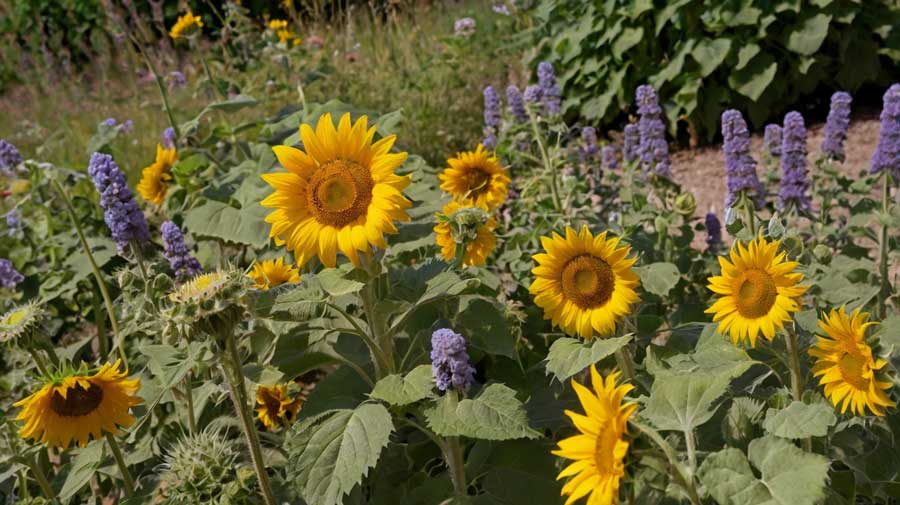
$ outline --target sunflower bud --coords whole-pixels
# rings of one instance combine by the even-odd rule
[[[32,347],[36,339],[41,337],[42,329],[46,314],[44,310],[38,305],[34,303],[30,303],[15,308],[4,314],[0,319],[0,343],[12,342],[23,347]]]
[[[175,505],[201,503],[222,503],[245,504],[254,503],[255,494],[253,470],[239,463],[239,453],[233,442],[216,430],[207,429],[196,434],[188,436],[176,443],[167,453],[164,458],[160,489],[160,503]]]
[[[684,216],[692,216],[696,209],[696,199],[692,193],[682,193],[675,198],[675,211]]]
[[[830,264],[832,259],[832,250],[827,246],[823,244],[817,244],[812,251],[814,256],[821,264],[826,265]]]
[[[168,295],[169,306],[162,310],[166,323],[166,333],[177,338],[193,338],[205,334],[217,339],[223,338],[233,331],[243,315],[244,309],[239,303],[244,297],[246,278],[233,269],[200,275],[179,286]]]

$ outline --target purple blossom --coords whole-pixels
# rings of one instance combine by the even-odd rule
[[[619,164],[618,159],[616,155],[616,149],[611,145],[605,145],[601,150],[601,159],[602,167],[606,170],[613,170],[617,169]]]
[[[599,152],[598,141],[595,127],[587,126],[581,129],[582,146],[580,147],[579,152],[582,162],[596,158]]]
[[[511,14],[507,5],[503,3],[499,3],[501,4],[494,4],[492,7],[493,12],[503,15],[507,16],[511,15]]]
[[[18,284],[24,280],[24,276],[15,269],[11,261],[4,258],[0,258],[0,286],[9,289],[13,289]]]
[[[525,107],[522,95],[517,87],[513,85],[507,86],[506,93],[508,106],[513,117],[516,123],[526,123],[528,120],[528,116]]]
[[[445,392],[452,388],[460,390],[466,390],[473,384],[475,371],[469,361],[469,357],[466,350],[466,342],[464,337],[448,328],[442,328],[433,332],[431,341],[432,347],[430,355],[432,363],[432,368],[437,387],[440,391]]]
[[[535,104],[541,101],[542,97],[542,90],[540,86],[536,85],[530,85],[525,88],[523,97],[526,102],[530,104]]]
[[[106,119],[101,123],[107,126],[112,127],[116,126],[117,122],[115,118],[111,117],[110,117]]]
[[[750,151],[750,134],[746,123],[740,112],[733,109],[724,111],[721,117],[721,123],[726,171],[726,192],[725,207],[731,207],[737,202],[743,191],[754,201],[756,208],[761,207],[765,202],[765,191],[757,176],[756,169],[756,162],[753,158]]]
[[[870,173],[874,174],[890,169],[895,182],[900,181],[900,84],[893,84],[885,93],[883,99],[883,107],[880,117],[880,131],[879,140],[871,161]]]
[[[470,17],[467,17],[456,20],[454,24],[454,32],[456,36],[468,37],[473,34],[476,28],[476,23],[474,19]]]
[[[12,176],[14,168],[23,162],[23,159],[20,153],[16,147],[10,143],[0,138],[0,172],[8,176]]]
[[[782,174],[778,205],[780,209],[793,205],[800,210],[810,210],[810,201],[807,191],[810,185],[807,176],[807,134],[803,117],[799,112],[791,111],[784,118],[781,162]]]
[[[665,125],[662,118],[662,110],[658,102],[658,97],[654,88],[649,85],[642,85],[637,88],[636,97],[639,117],[638,127],[640,139],[638,150],[638,156],[645,171],[655,168],[656,175],[668,178],[672,177],[669,158],[668,145],[665,138]]]
[[[483,112],[485,126],[492,128],[498,128],[501,123],[501,101],[499,95],[493,86],[488,86],[483,89],[484,103],[484,114]]]
[[[173,127],[168,127],[163,131],[162,138],[163,139],[162,143],[164,148],[171,149],[175,148],[176,136],[175,132]]]
[[[175,89],[180,88],[186,86],[187,82],[185,75],[180,71],[175,70],[169,73],[167,79],[169,83],[170,88]]]
[[[132,132],[134,128],[134,124],[132,120],[129,119],[124,122],[120,125],[120,131],[127,134]]]
[[[775,157],[780,157],[781,153],[782,135],[782,129],[780,125],[776,124],[770,124],[765,126],[764,135],[764,147],[770,156]]]
[[[8,234],[12,235],[16,231],[22,228],[23,224],[22,220],[17,208],[14,208],[6,214],[5,218],[8,229]]]
[[[487,149],[491,150],[496,148],[498,141],[497,136],[492,133],[488,132],[485,136],[482,141],[482,146]]]
[[[845,159],[844,145],[847,135],[850,123],[850,116],[852,99],[851,95],[845,92],[840,91],[833,94],[831,98],[829,113],[826,122],[824,138],[822,145],[822,152],[830,159],[841,161]]]
[[[707,232],[706,242],[709,249],[714,251],[718,249],[722,244],[721,224],[715,213],[710,212],[705,215],[705,225]]]
[[[640,133],[638,125],[634,124],[629,124],[625,126],[623,133],[624,137],[623,158],[626,163],[630,163],[638,159],[638,152],[640,144]]]
[[[538,81],[541,91],[541,98],[546,114],[552,116],[561,113],[561,94],[553,66],[548,61],[544,61],[539,64],[537,69]]]
[[[150,237],[148,225],[143,214],[126,182],[125,176],[120,170],[111,156],[103,153],[94,153],[90,160],[88,172],[97,190],[100,194],[100,204],[104,211],[104,219],[121,254],[131,242],[141,245],[149,241]]]
[[[183,234],[177,225],[171,221],[165,221],[161,226],[161,232],[164,245],[164,253],[171,267],[175,274],[177,280],[183,281],[201,273],[201,266],[199,262],[191,253],[185,242]]]

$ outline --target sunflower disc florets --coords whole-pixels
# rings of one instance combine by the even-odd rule
[[[9,342],[21,345],[28,345],[37,337],[45,319],[45,312],[40,306],[34,303],[30,303],[15,308],[7,312],[0,317],[0,343],[5,343]]]
[[[239,322],[244,310],[239,302],[244,299],[246,279],[237,270],[219,270],[210,273],[199,275],[180,285],[168,296],[169,306],[162,310],[167,321],[167,333],[176,337],[193,338],[201,334],[206,334],[217,338],[227,336]]]

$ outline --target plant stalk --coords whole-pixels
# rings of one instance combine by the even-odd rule
[[[683,474],[680,468],[673,449],[657,431],[634,420],[629,420],[630,424],[646,435],[663,451],[676,478],[682,486],[687,492],[692,505],[702,505],[700,498],[695,485],[693,475],[688,477]]]
[[[360,294],[370,333],[372,339],[377,345],[385,361],[386,369],[381,371],[381,375],[377,375],[376,380],[380,379],[385,375],[393,373],[395,369],[393,342],[390,332],[382,333],[377,320],[377,314],[375,306],[375,302],[377,299],[377,272],[375,267],[373,258],[367,257],[365,261],[365,267],[369,274],[369,278]]]
[[[556,211],[561,213],[562,207],[558,189],[557,174],[550,161],[549,156],[542,140],[539,128],[534,114],[529,109],[529,118],[535,140],[537,142],[543,163],[546,170],[549,171],[551,177],[550,179],[553,205]]]
[[[54,503],[58,503],[58,499],[56,494],[49,482],[39,463],[32,458],[29,457],[28,465],[31,470],[34,477],[46,498]]]
[[[185,377],[185,396],[187,404],[189,428],[191,434],[197,434],[197,424],[195,416],[194,407],[192,385],[192,370],[189,370]]]
[[[134,494],[134,483],[126,463],[120,447],[114,435],[110,433],[106,433],[106,438],[111,450],[122,477],[126,497],[132,497]]]
[[[879,273],[880,279],[880,288],[878,300],[878,314],[881,319],[886,317],[887,300],[890,296],[891,288],[889,280],[888,260],[889,252],[889,227],[886,218],[889,214],[891,176],[889,170],[884,169],[883,174],[882,207],[882,211],[886,221],[882,224],[880,238]]]
[[[33,347],[29,346],[28,350],[33,359],[38,370],[42,376],[48,376],[48,370],[46,364],[43,359],[39,354]]]
[[[618,366],[623,372],[626,379],[630,382],[634,382],[636,376],[633,361],[630,353],[625,346],[623,346],[615,352],[615,358]]]
[[[800,362],[798,338],[794,329],[789,329],[786,344],[790,359],[791,387],[793,399],[796,401],[802,401],[802,394],[804,386]]]
[[[462,450],[460,444],[459,437],[446,437],[443,449],[453,485],[455,494],[459,496],[467,496],[467,489],[466,476]],[[447,392],[454,405],[454,410],[459,398],[457,391],[452,390]]]

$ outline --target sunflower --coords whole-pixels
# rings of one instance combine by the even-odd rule
[[[373,245],[385,249],[384,233],[398,233],[393,221],[406,221],[410,219],[406,211],[413,204],[401,194],[410,183],[410,176],[398,176],[394,172],[406,159],[407,153],[389,153],[396,137],[392,135],[372,143],[375,127],[368,128],[367,118],[363,116],[352,125],[349,113],[343,115],[336,130],[330,114],[326,112],[319,120],[315,130],[305,123],[300,129],[304,150],[286,146],[273,147],[276,156],[287,172],[269,173],[262,176],[276,191],[261,201],[262,206],[276,209],[265,218],[272,225],[270,233],[278,245],[286,244],[288,250],[293,252],[298,266],[317,255],[322,263],[329,267],[335,266],[338,249],[355,265],[360,265],[359,253],[369,254]]]
[[[16,419],[26,423],[19,433],[22,437],[65,449],[74,441],[83,448],[92,439],[99,439],[104,431],[117,435],[120,427],[130,427],[136,420],[129,412],[131,406],[140,404],[144,401],[135,395],[140,387],[140,379],[128,379],[128,372],[119,372],[120,360],[112,365],[107,363],[92,375],[85,371],[71,371],[54,378],[38,391],[14,404],[22,408]]]
[[[783,328],[785,323],[791,320],[791,313],[801,310],[800,298],[809,287],[798,285],[804,275],[794,272],[799,263],[786,260],[786,253],[778,252],[781,242],[777,240],[770,242],[760,236],[750,241],[747,246],[739,242],[730,252],[730,261],[723,256],[718,257],[723,275],[709,277],[708,288],[719,296],[718,300],[704,312],[714,314],[713,321],[719,323],[718,332],[729,335],[735,344],[749,339],[751,347],[755,347],[756,340],[761,332],[770,342],[779,329]]]
[[[29,303],[17,307],[0,316],[0,343],[15,341],[28,345],[27,340],[36,335],[46,317],[46,313],[41,306],[34,302]]]
[[[456,157],[447,160],[449,166],[438,176],[441,182],[440,188],[449,193],[461,203],[481,207],[488,211],[494,210],[504,202],[507,196],[510,179],[506,169],[501,166],[497,157],[486,150],[479,144],[474,152],[459,152]]]
[[[619,247],[619,238],[607,238],[606,232],[593,236],[584,225],[579,233],[567,226],[565,238],[554,232],[552,237],[541,237],[542,244],[546,252],[532,256],[539,264],[531,270],[535,278],[528,291],[534,296],[535,304],[544,309],[544,319],[551,319],[553,325],[561,327],[566,333],[589,339],[596,335],[606,336],[614,333],[617,321],[631,312],[631,305],[639,300],[635,290],[639,283],[639,277],[631,269],[637,258],[627,258],[631,248],[627,246]]]
[[[213,297],[228,284],[230,277],[230,272],[217,271],[209,273],[203,274],[196,276],[190,280],[178,286],[176,290],[169,295],[170,300],[174,302],[200,302]]]
[[[190,10],[184,15],[179,17],[171,29],[170,34],[171,38],[176,39],[192,35],[197,30],[201,29],[204,25],[200,16],[195,16]]]
[[[258,406],[256,410],[258,419],[270,430],[273,431],[279,427],[292,425],[301,406],[300,399],[289,397],[286,385],[277,385],[275,386],[258,386],[256,394],[256,399]]]
[[[573,477],[562,487],[562,496],[569,496],[565,504],[568,505],[589,494],[588,505],[609,505],[617,503],[620,479],[625,475],[623,460],[630,444],[623,439],[627,431],[627,421],[636,409],[636,403],[623,403],[624,396],[634,387],[627,384],[616,386],[620,372],[611,373],[604,379],[592,364],[591,377],[594,391],[572,380],[572,385],[585,411],[584,415],[567,410],[565,411],[581,434],[561,440],[552,454],[575,461],[558,474],[558,479]]]
[[[144,168],[142,172],[142,177],[137,187],[139,194],[147,201],[158,205],[162,203],[167,191],[167,183],[172,179],[171,170],[177,159],[176,149],[165,149],[162,145],[157,144],[156,160],[152,164]]]
[[[494,232],[496,221],[493,217],[487,216],[482,210],[478,209],[480,214],[487,217],[470,224],[466,223],[459,223],[461,228],[473,235],[470,240],[466,240],[462,264],[466,266],[479,266],[485,264],[487,257],[494,251],[496,244],[496,239]],[[438,222],[433,229],[436,234],[436,244],[441,247],[441,253],[447,263],[453,261],[456,256],[457,242],[453,234],[453,228],[450,222],[457,211],[464,210],[456,201],[452,201],[443,208],[442,213],[438,215]]]
[[[876,375],[887,363],[884,359],[873,359],[872,350],[864,340],[866,328],[877,323],[867,322],[869,315],[856,308],[849,317],[843,307],[833,310],[820,321],[819,325],[825,336],[817,335],[817,344],[809,349],[809,353],[816,361],[812,369],[813,375],[820,378],[819,383],[824,387],[825,393],[836,407],[841,403],[841,412],[845,413],[848,408],[857,415],[865,415],[865,407],[869,408],[875,416],[885,416],[885,407],[896,405],[884,392],[892,386],[890,382],[879,381]]]
[[[285,283],[296,283],[300,282],[300,277],[299,270],[290,265],[285,265],[283,257],[275,260],[265,260],[261,263],[258,262],[254,263],[252,272],[247,275],[256,282],[254,287],[261,290],[267,290]]]

